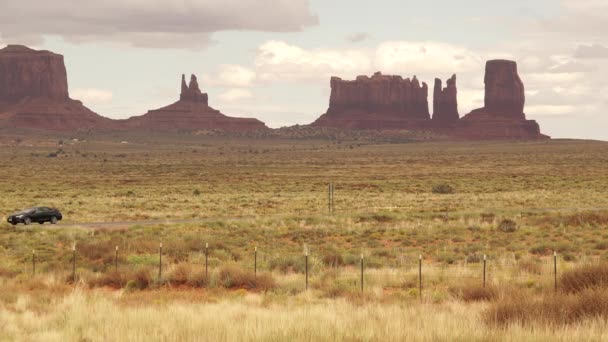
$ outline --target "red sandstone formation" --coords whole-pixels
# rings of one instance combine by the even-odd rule
[[[514,61],[500,60],[491,60],[486,63],[485,80],[485,107],[474,110],[459,120],[453,132],[455,136],[468,139],[544,139],[549,138],[541,133],[538,123],[533,120],[527,120],[523,110],[525,101],[524,86],[517,72],[517,66]]]
[[[111,120],[100,116],[91,111],[80,102],[69,98],[66,70],[62,56],[48,51],[38,51],[19,45],[10,45],[0,50],[0,127],[53,130],[70,130],[89,129],[93,127],[111,127]]]
[[[440,125],[451,124],[459,120],[459,116],[457,104],[456,74],[446,81],[446,88],[442,88],[442,81],[437,78],[435,80],[433,98],[433,115],[432,119],[434,124]]]
[[[345,81],[337,77],[331,77],[331,97],[328,111],[313,123],[312,126],[356,129],[413,129],[428,126],[430,119],[428,107],[428,88],[425,82],[421,84],[415,75],[412,80],[396,76],[383,75],[379,71],[370,77],[360,75],[353,81]]]
[[[148,113],[125,120],[125,126],[129,128],[157,131],[173,131],[182,130],[186,131],[207,130],[236,131],[236,132],[262,130],[267,128],[264,123],[256,119],[250,118],[236,118],[227,116],[216,110],[208,106],[208,97],[206,93],[201,93],[195,74],[191,76],[190,84],[186,85],[184,74],[182,76],[180,100],[168,106],[159,109],[147,111]]]
[[[527,120],[523,111],[525,101],[523,84],[517,72],[517,65],[514,61],[495,60],[487,62],[485,81],[485,107],[475,110],[460,119],[457,108],[457,92],[455,75],[447,81],[447,87],[442,89],[442,81],[436,78],[433,97],[434,111],[432,121],[429,117],[427,100],[428,90],[426,84],[421,87],[417,79],[404,80],[399,76],[383,76],[379,72],[370,77],[360,76],[354,81],[345,81],[332,76],[330,105],[328,111],[313,123],[312,126],[330,127],[346,129],[419,129],[433,131],[460,139],[544,139],[549,138],[540,133],[539,125],[533,120]]]
[[[192,74],[189,85],[186,85],[185,79],[185,75],[182,73],[182,82],[180,98],[181,101],[200,102],[206,105],[208,104],[208,95],[205,93],[201,93],[196,76]]]

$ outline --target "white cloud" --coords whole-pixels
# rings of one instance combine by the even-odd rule
[[[561,116],[566,115],[573,114],[577,112],[577,107],[570,105],[528,105],[525,109],[525,113],[535,116]]]
[[[466,48],[455,46],[450,44],[433,42],[418,42],[390,41],[381,44],[376,51],[376,66],[380,69],[386,72],[431,73],[447,73],[473,71],[483,66],[483,62],[482,58]]]
[[[347,37],[347,41],[351,42],[352,43],[356,43],[364,41],[369,39],[370,38],[369,34],[362,32],[358,33],[352,34]]]
[[[209,34],[220,31],[233,30],[246,30],[276,32],[293,32],[318,23],[317,15],[311,14],[309,0],[193,0],[185,1],[163,0],[107,0],[101,1],[83,0],[76,3],[72,0],[39,1],[35,0],[2,0],[2,11],[0,11],[0,34],[8,41],[29,42],[42,39],[45,35],[58,35],[69,41],[94,41],[125,42],[133,46],[201,48],[209,42]]]
[[[75,89],[70,92],[72,98],[77,99],[81,101],[86,104],[104,104],[112,101],[113,95],[111,91],[101,89],[91,88],[78,88],[80,89]]]
[[[314,49],[308,50],[280,41],[270,41],[261,45],[258,50],[255,62],[255,67],[261,80],[268,81],[285,81],[329,79],[332,75],[341,74],[353,75],[370,70],[371,64],[370,57],[365,51],[349,49]]]
[[[256,77],[256,72],[248,68],[238,65],[231,65],[223,64],[219,66],[219,72],[215,75],[205,75],[203,79],[209,84],[230,87],[247,87],[252,85]]]
[[[218,96],[218,97],[221,101],[228,102],[235,102],[244,99],[248,99],[253,97],[253,95],[249,90],[241,89],[229,89]]]
[[[608,58],[608,47],[598,44],[594,44],[590,45],[579,45],[577,49],[574,54],[575,57],[585,59],[601,59]]]

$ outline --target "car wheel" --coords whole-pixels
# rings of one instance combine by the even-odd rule
[[[31,222],[31,218],[27,217],[26,217],[23,222],[26,226],[27,225],[31,224],[32,220]]]
[[[57,224],[58,221],[56,217],[54,216],[50,218],[52,219],[50,220],[51,224]]]
[[[17,222],[12,222],[11,224],[14,226],[18,225],[17,224]]]
[[[42,225],[43,223],[44,225],[44,221],[39,221],[38,223]]]

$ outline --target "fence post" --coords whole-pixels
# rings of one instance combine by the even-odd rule
[[[35,250],[33,250],[32,253],[32,276],[35,276],[36,269],[36,265]]]
[[[483,288],[487,287],[486,286],[486,256],[484,253],[483,260]]]
[[[360,259],[360,263],[361,273],[360,278],[361,276],[360,282],[361,280],[361,292],[365,291],[364,290],[364,265],[363,254],[361,254]]]
[[[554,288],[556,293],[558,289],[557,282],[557,253],[558,252],[554,251]]]
[[[160,242],[159,247],[159,273],[158,277],[159,281],[161,280],[162,276],[162,249],[163,247],[162,242]]]
[[[205,277],[207,280],[208,282],[208,248],[209,246],[207,242],[205,245]]]
[[[305,275],[306,279],[305,282],[306,286],[306,290],[308,290],[309,276],[308,258],[308,249],[306,249],[305,252]]]
[[[328,212],[331,213],[332,213],[331,196],[331,183],[329,183],[328,186]]]
[[[72,264],[72,279],[75,285],[76,283],[76,243],[73,243],[72,249],[73,253]]]
[[[254,276],[257,280],[257,245],[254,249]]]
[[[334,183],[331,183],[331,210],[333,214],[334,211]]]
[[[420,253],[419,258],[419,294],[420,300],[422,303],[422,256]]]
[[[116,245],[115,248],[115,272],[117,272],[118,266],[118,245]]]

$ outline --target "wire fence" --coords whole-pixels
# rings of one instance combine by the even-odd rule
[[[249,256],[244,256],[237,264],[217,259],[208,245],[202,252],[191,254],[187,260],[177,261],[161,243],[158,247],[158,253],[143,256],[131,255],[125,259],[117,245],[112,254],[106,253],[100,262],[92,262],[80,254],[76,245],[63,249],[59,257],[41,254],[33,251],[28,265],[24,265],[23,272],[36,276],[42,274],[67,274],[69,282],[77,282],[81,274],[100,275],[115,271],[135,270],[144,267],[151,271],[157,280],[171,286],[171,275],[177,265],[186,265],[201,272],[205,270],[205,276],[213,274],[226,265],[233,264],[254,274],[267,273],[289,277],[302,287],[308,289],[310,282],[322,279],[331,279],[355,290],[365,291],[370,288],[415,288],[421,297],[424,289],[445,287],[459,284],[468,285],[476,283],[484,287],[496,284],[513,284],[524,283],[530,286],[554,287],[557,291],[557,283],[559,275],[568,270],[585,265],[598,264],[602,261],[597,257],[584,258],[576,262],[563,261],[556,252],[549,258],[526,259],[522,261],[499,258],[491,259],[486,256],[478,262],[470,263],[465,261],[455,264],[447,264],[433,263],[430,256],[419,255],[417,260],[402,262],[398,266],[375,263],[373,267],[368,267],[366,255],[360,255],[357,261],[347,264],[339,262],[332,265],[322,260],[305,247],[304,253],[273,253],[254,248]]]

